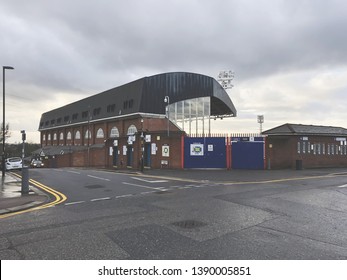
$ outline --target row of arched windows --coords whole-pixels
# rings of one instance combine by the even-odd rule
[[[112,138],[118,138],[120,134],[119,135],[119,131],[117,127],[113,127],[110,131],[109,137]],[[105,134],[103,129],[99,128],[96,133],[96,137],[97,139],[101,139],[105,138]],[[130,125],[127,131],[127,135],[134,135],[137,131],[136,127],[134,125]],[[85,139],[90,139],[92,138],[92,134],[90,130],[89,129],[85,131],[84,138]],[[76,140],[80,140],[81,138],[81,133],[78,129],[75,133],[75,135],[74,139]],[[72,140],[72,135],[70,131],[66,133],[66,140]],[[65,140],[64,139],[64,133],[60,132],[59,136],[59,140]],[[54,141],[58,140],[58,134],[54,132],[53,137],[53,141]],[[47,140],[50,141],[52,140],[52,135],[49,133],[47,136]],[[46,141],[46,136],[47,135],[43,134],[43,141]]]

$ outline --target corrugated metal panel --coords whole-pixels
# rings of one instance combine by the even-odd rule
[[[236,115],[236,110],[231,100],[223,88],[213,78],[200,74],[181,72],[175,72],[171,73],[166,73],[143,78],[125,85],[111,89],[101,93],[81,100],[42,114],[39,130],[42,130],[76,123],[87,122],[86,111],[90,113],[92,120],[107,118],[136,113],[165,114],[165,108],[167,104],[164,101],[165,96],[169,96],[171,104],[179,101],[201,97],[211,96],[212,105],[211,103],[212,112],[217,115],[228,115],[232,114]],[[111,112],[107,110],[107,105],[115,104],[115,109]],[[93,114],[94,110],[100,108],[98,115]],[[64,120],[63,122],[56,123],[57,119]],[[65,122],[65,116],[69,116],[69,120]],[[71,116],[78,114],[75,119]],[[84,111],[84,118],[82,115]]]

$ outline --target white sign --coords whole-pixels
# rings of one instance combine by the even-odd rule
[[[204,154],[204,145],[202,144],[190,144],[190,155],[193,156],[203,156]]]
[[[123,146],[123,154],[124,156],[127,155],[127,148],[124,144]]]
[[[130,145],[134,144],[132,143],[135,142],[136,138],[135,135],[131,135],[129,136],[128,137],[128,141],[127,141],[129,145]]]
[[[118,146],[118,140],[114,140],[113,142],[113,146]]]
[[[169,146],[167,145],[163,145],[162,148],[162,156],[165,157],[169,157],[170,151]]]
[[[208,145],[208,150],[209,152],[213,152],[213,145],[211,144],[212,145]]]
[[[145,141],[146,143],[150,143],[151,141],[151,135],[145,135]]]
[[[113,154],[113,147],[109,147],[109,156],[112,156]]]
[[[156,148],[156,143],[152,143],[151,146],[151,153],[152,155],[156,155],[157,147]]]

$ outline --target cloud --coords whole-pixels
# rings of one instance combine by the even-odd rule
[[[33,131],[37,129],[40,114],[55,108],[64,102],[68,103],[80,98],[112,88],[142,77],[169,71],[191,71],[216,77],[220,70],[235,70],[235,88],[229,93],[239,112],[238,118],[232,120],[231,124],[236,127],[238,122],[247,130],[257,130],[257,125],[250,122],[260,111],[265,115],[265,125],[280,122],[317,121],[323,124],[339,124],[346,118],[343,99],[347,88],[345,83],[347,59],[346,53],[347,41],[344,30],[347,25],[347,2],[341,0],[325,1],[271,1],[267,0],[253,1],[248,0],[216,1],[201,0],[185,1],[181,0],[163,1],[110,0],[90,1],[46,1],[42,0],[30,1],[13,0],[2,2],[0,12],[0,60],[3,65],[11,65],[16,68],[8,77],[8,95],[13,94],[13,102],[22,101],[35,118],[25,125]],[[17,111],[13,113],[13,127],[18,131],[17,120]],[[326,115],[335,117],[327,120]]]

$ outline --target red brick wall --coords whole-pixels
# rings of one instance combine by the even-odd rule
[[[336,137],[318,136],[309,136],[305,137],[299,136],[288,136],[284,137],[274,136],[270,136],[267,138],[266,149],[267,167],[270,159],[272,169],[292,168],[296,168],[296,161],[298,160],[302,161],[303,168],[328,167],[334,167],[347,166],[347,156],[345,150],[347,149],[345,143],[341,143],[340,141],[336,141]],[[328,152],[328,148],[332,145],[334,146],[334,154]],[[300,152],[298,152],[298,143],[300,143]],[[336,154],[336,147],[339,152]],[[273,148],[269,148],[271,144]]]

